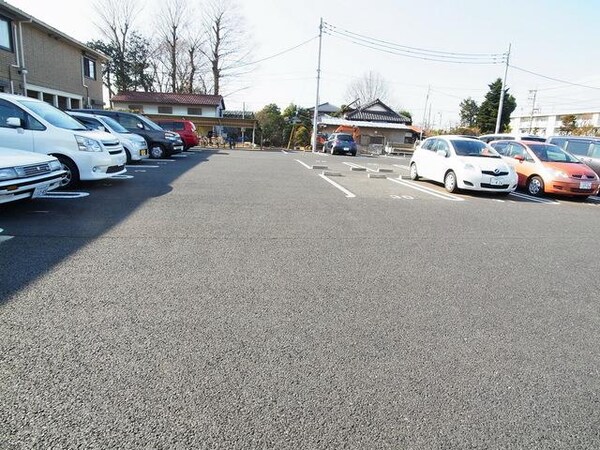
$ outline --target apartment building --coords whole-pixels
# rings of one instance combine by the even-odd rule
[[[107,60],[106,56],[86,46],[80,42],[4,1],[0,0],[0,92],[14,93],[40,99],[62,109],[89,107],[103,108],[102,66]]]
[[[511,115],[510,126],[513,133],[522,134],[533,134],[541,136],[551,136],[561,134],[560,128],[563,126],[562,117],[569,115],[575,115],[576,119],[576,123],[578,127],[588,126],[596,129],[600,129],[600,111],[566,111],[559,113],[553,113],[549,114],[539,113],[523,115]]]

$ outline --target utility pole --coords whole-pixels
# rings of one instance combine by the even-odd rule
[[[318,57],[317,78],[316,97],[315,108],[313,118],[312,148],[312,152],[317,152],[317,130],[319,99],[320,80],[321,64],[322,37],[323,31],[323,20],[321,17],[319,28],[319,36]]]
[[[504,99],[506,86],[506,82],[509,64],[510,55],[511,49],[511,44],[509,44],[508,51],[506,55],[506,62],[504,76],[502,83],[498,112],[497,113],[497,117],[495,129],[495,134],[498,134],[500,131],[501,119],[503,108]]]
[[[537,89],[535,90],[530,90],[529,92],[530,96],[533,92],[532,105],[530,119],[529,134],[532,134],[533,126],[533,118],[535,110],[536,97],[537,93]]]
[[[429,99],[430,91],[430,84],[428,87],[425,104],[424,110],[422,123],[419,141],[422,141],[423,137],[423,131],[425,126],[425,122],[427,113],[427,107]]]

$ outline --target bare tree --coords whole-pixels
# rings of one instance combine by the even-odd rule
[[[384,102],[388,100],[390,91],[387,83],[383,77],[379,73],[370,71],[361,76],[361,78],[354,81],[348,86],[346,93],[346,100],[349,102],[357,101],[358,106],[359,105],[365,104],[376,99],[380,99]]]
[[[191,8],[188,0],[167,0],[162,3],[156,23],[158,38],[160,42],[159,47],[168,53],[168,71],[169,75],[171,92],[179,92],[182,88],[182,84],[178,76],[180,61],[180,54],[183,53],[184,39],[189,23],[188,19]]]
[[[247,37],[242,16],[238,12],[240,8],[233,0],[209,0],[203,13],[205,17],[204,26],[206,37],[206,41],[201,51],[208,60],[212,76],[212,91],[214,95],[220,94],[222,89],[222,83],[225,78],[240,75],[239,67],[249,54]]]
[[[137,16],[142,11],[141,3],[135,0],[96,0],[94,4],[94,8],[98,16],[98,20],[95,24],[104,37],[108,40],[109,46],[114,54],[112,55],[117,89],[122,90],[128,85],[127,50],[129,36],[133,29],[133,25]],[[110,79],[110,73],[108,76],[108,85],[111,96],[112,92]]]

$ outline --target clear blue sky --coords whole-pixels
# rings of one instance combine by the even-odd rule
[[[413,47],[464,53],[503,53],[512,42],[512,65],[559,79],[600,87],[600,62],[598,46],[600,42],[600,2],[596,0],[555,1],[547,0],[493,2],[480,0],[435,1],[375,0],[370,2],[353,0],[307,0],[300,2],[277,0],[243,0],[238,2],[252,40],[255,60],[270,56],[316,36],[320,17],[330,24],[379,39]],[[480,102],[487,91],[487,84],[504,74],[502,65],[479,66],[433,62],[391,55],[364,48],[331,36],[325,36],[323,42],[321,101],[340,105],[346,101],[345,94],[349,83],[369,70],[379,73],[389,84],[393,93],[390,105],[410,110],[418,124],[422,121],[427,86],[431,85],[432,122],[446,126],[457,120],[460,100],[469,96]],[[241,109],[244,102],[248,110],[258,110],[268,103],[276,103],[283,108],[291,102],[304,106],[313,106],[315,99],[317,44],[316,39],[294,51],[259,64],[252,73],[226,84],[226,104],[229,109]],[[517,99],[517,111],[530,112],[529,90],[538,88],[537,103],[542,112],[600,109],[600,89],[588,89],[565,85],[510,68],[508,78],[508,86]],[[82,41],[97,38],[98,34],[93,25],[94,13],[91,0],[8,0],[14,5]],[[152,32],[152,13],[158,9],[159,1],[149,0],[136,25],[144,32]]]

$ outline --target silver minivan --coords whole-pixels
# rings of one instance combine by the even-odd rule
[[[572,136],[555,136],[547,138],[547,142],[559,146],[569,153],[577,157],[578,159],[591,168],[600,176],[600,137]]]

